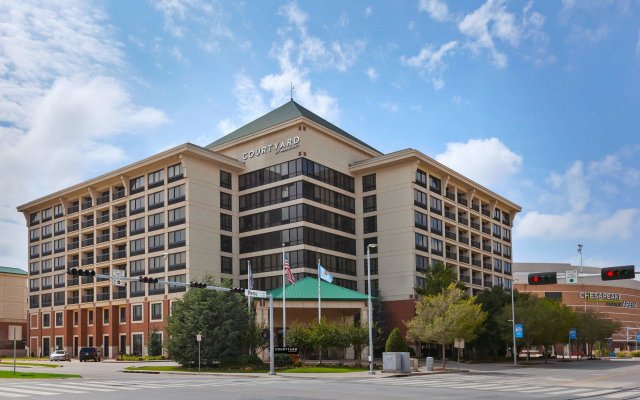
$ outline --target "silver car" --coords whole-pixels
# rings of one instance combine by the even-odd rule
[[[49,357],[50,361],[71,361],[71,357],[70,356],[66,350],[56,350],[51,353]]]

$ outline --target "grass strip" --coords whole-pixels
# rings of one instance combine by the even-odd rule
[[[3,379],[48,379],[71,378],[81,378],[81,376],[76,374],[62,374],[46,373],[26,372],[16,371],[15,375],[13,372],[14,371],[0,370],[0,378]]]

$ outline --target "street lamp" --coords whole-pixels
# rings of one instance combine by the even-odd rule
[[[378,244],[371,243],[367,245],[367,269],[368,291],[368,320],[369,342],[369,374],[373,375],[375,373],[373,370],[373,351],[372,328],[372,306],[371,293],[372,291],[371,282],[370,248],[376,248]]]
[[[511,282],[511,291],[512,325],[513,346],[512,350],[514,363],[514,366],[517,366],[517,351],[516,347],[515,326],[515,318],[514,295],[514,285],[516,280],[514,276]]]
[[[577,246],[577,250],[580,256],[580,272],[582,275],[582,252],[583,246],[582,244],[578,244]]]

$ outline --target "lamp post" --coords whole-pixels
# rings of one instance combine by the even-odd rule
[[[371,276],[370,253],[370,248],[376,248],[378,244],[371,243],[367,245],[367,270],[368,292],[368,316],[369,350],[369,374],[373,375],[375,373],[373,369],[373,351],[372,328],[372,305],[371,294],[372,290],[371,285]]]
[[[577,246],[577,250],[580,256],[580,272],[582,275],[582,264],[583,266],[582,257],[582,252],[583,246],[582,244],[578,244]]]
[[[512,319],[512,326],[513,346],[512,350],[513,356],[514,366],[517,366],[517,351],[516,347],[515,326],[515,317],[514,296],[514,287],[515,279],[516,278],[512,279],[511,290],[511,297]]]

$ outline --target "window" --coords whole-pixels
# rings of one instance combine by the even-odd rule
[[[376,195],[369,195],[371,196],[367,196],[363,197],[363,212],[365,213],[369,212],[376,211],[377,207],[377,200]]]
[[[143,190],[144,190],[144,176],[140,176],[140,177],[135,178],[130,181],[130,192],[131,194],[139,192]]]
[[[415,248],[422,251],[428,251],[428,237],[424,235],[417,233],[415,233]]]
[[[179,224],[184,222],[185,220],[185,210],[184,206],[179,208],[173,209],[168,211],[168,222],[169,226],[171,226]]]
[[[79,321],[78,316],[78,312],[76,311],[74,311],[73,316],[73,324],[74,326],[78,326]]]
[[[442,214],[442,201],[439,199],[432,196],[430,196],[430,210],[439,214]]]
[[[65,239],[59,239],[54,241],[54,251],[57,253],[65,250]]]
[[[418,206],[426,209],[427,207],[427,194],[423,192],[418,190],[414,190],[414,204]]]
[[[46,259],[48,260],[43,260],[41,264],[41,268],[43,273],[50,272],[52,268],[52,260],[50,259]]]
[[[148,268],[149,274],[161,272],[164,272],[164,265],[165,257],[163,256],[158,256],[154,257],[150,257],[148,260]]]
[[[65,282],[66,274],[62,273],[63,274],[58,274],[54,276],[54,285],[56,288],[63,287],[65,286]]]
[[[148,227],[149,231],[159,229],[164,227],[164,214],[162,211],[161,213],[157,213],[149,216],[148,219]]]
[[[503,236],[504,240],[510,241],[511,239],[511,233],[509,229],[503,229]]]
[[[30,279],[30,291],[34,291],[39,290],[40,280],[39,278],[34,278],[36,279]]]
[[[493,242],[493,252],[498,254],[502,252],[502,246],[500,242],[494,241]]]
[[[140,297],[145,296],[145,284],[141,282],[137,281],[132,281],[129,283],[130,291],[130,297]]]
[[[37,213],[34,213],[30,214],[30,225],[38,224],[40,221],[40,214],[36,212]]]
[[[428,186],[427,185],[427,173],[419,169],[417,170],[416,171],[416,183],[424,187]]]
[[[428,218],[426,214],[421,213],[417,211],[414,211],[415,226],[420,228],[427,229],[428,229]]]
[[[156,187],[162,185],[164,182],[164,170],[159,170],[148,174],[148,184],[149,188]]]
[[[94,315],[93,310],[88,310],[87,318],[88,320],[88,325],[93,325],[94,321]]]
[[[50,327],[51,321],[51,317],[50,313],[43,313],[42,316],[42,326],[43,328],[47,328]]]
[[[54,233],[58,234],[59,233],[64,233],[65,229],[65,221],[59,221],[54,223]]]
[[[179,275],[169,276],[168,279],[169,282],[186,283],[186,275],[182,274],[183,275]],[[172,293],[178,292],[182,292],[186,291],[186,287],[183,286],[179,286],[169,285],[169,292]]]
[[[186,231],[183,229],[180,230],[168,232],[168,242],[169,248],[184,246],[186,243]]]
[[[49,224],[42,227],[42,238],[46,238],[51,236],[52,234],[52,226],[53,225]]]
[[[109,323],[110,318],[109,309],[103,309],[102,318],[103,316],[103,325],[108,325]]]
[[[157,320],[162,320],[162,303],[151,303],[151,319],[152,321]]]
[[[50,220],[52,217],[52,210],[51,208],[47,208],[42,211],[42,221]]]
[[[494,223],[493,226],[493,235],[499,237],[500,237],[501,233],[501,227],[498,225]]]
[[[130,243],[130,254],[131,256],[140,254],[144,254],[145,250],[144,245],[145,245],[144,241],[144,237],[139,239],[131,240]]]
[[[501,218],[501,211],[500,209],[496,207],[494,210],[493,218],[499,221]]]
[[[232,216],[227,214],[220,214],[220,229],[226,231],[232,231]]]
[[[430,190],[435,192],[441,194],[441,180],[432,176],[429,176],[429,184]]]
[[[233,272],[232,265],[232,258],[223,256],[221,256],[221,273],[230,274],[234,273]]]
[[[132,310],[132,322],[141,322],[143,319],[143,308],[142,304],[135,304],[131,306]]]
[[[58,205],[54,206],[54,216],[57,217],[62,216],[64,213],[63,209],[64,210],[62,205]]]
[[[149,209],[153,209],[161,207],[164,205],[164,193],[163,191],[159,191],[148,195],[148,205]]]
[[[370,257],[370,262],[371,275],[377,275],[378,273],[378,258]],[[368,273],[369,261],[365,257],[364,264],[364,276],[367,277]]]
[[[119,310],[119,321],[121,324],[126,323],[126,307],[121,307]]]
[[[130,200],[130,215],[137,213],[143,212],[144,210],[144,197],[140,197],[135,199]]]
[[[148,246],[149,252],[161,250],[165,249],[164,248],[164,237],[163,233],[158,235],[150,236],[148,239]]]
[[[40,230],[37,228],[30,230],[30,241],[34,241],[39,240],[40,234]]]
[[[432,217],[431,218],[431,232],[439,234],[442,234],[442,221],[436,218]]]
[[[47,242],[42,244],[42,253],[43,257],[45,255],[51,254],[52,250],[52,242]]]
[[[220,235],[220,243],[221,251],[231,253],[232,251],[232,236]]]
[[[184,185],[180,185],[178,186],[172,187],[168,189],[168,200],[169,204],[172,204],[181,201],[185,199],[185,187]]]
[[[56,312],[55,315],[55,326],[58,327],[62,327],[63,325],[64,319],[64,313],[62,312]]]
[[[168,256],[168,268],[170,271],[180,269],[184,269],[186,266],[186,252],[179,252],[177,253],[170,253]]]
[[[427,270],[429,266],[429,258],[421,255],[416,255],[416,271],[421,272],[423,272]]]
[[[511,247],[507,245],[505,245],[504,248],[504,256],[510,258],[511,256]]]
[[[54,258],[54,269],[60,269],[64,268],[65,264],[65,258],[64,256],[61,256]]]
[[[220,192],[220,208],[228,210],[232,210],[232,198],[231,194]]]
[[[377,237],[371,237],[369,238],[365,238],[364,241],[364,254],[367,254],[367,248],[370,248],[369,249],[369,254],[374,254],[378,253],[378,247],[368,247],[370,243],[371,244],[377,244]]]
[[[365,192],[376,190],[376,176],[375,174],[371,174],[362,177],[362,191]]]
[[[144,274],[145,272],[144,259],[139,259],[141,260],[135,260],[130,262],[130,271],[129,275],[131,276],[135,276]]]
[[[29,265],[29,273],[33,275],[41,273],[40,272],[40,263],[38,262],[31,262]]]
[[[223,171],[220,171],[220,186],[227,189],[232,189],[232,183],[231,174],[227,172]]]
[[[366,217],[363,219],[364,229],[364,234],[373,233],[373,232],[377,232],[377,217],[375,216],[369,216],[371,217]]]
[[[182,166],[181,164],[178,164],[168,167],[168,180],[170,181],[174,181],[179,179],[183,177],[183,171]]]
[[[35,246],[30,246],[30,257],[38,257],[39,255],[39,246],[37,245],[33,245]]]
[[[443,243],[440,239],[431,238],[431,253],[434,254],[442,255],[443,253]]]

